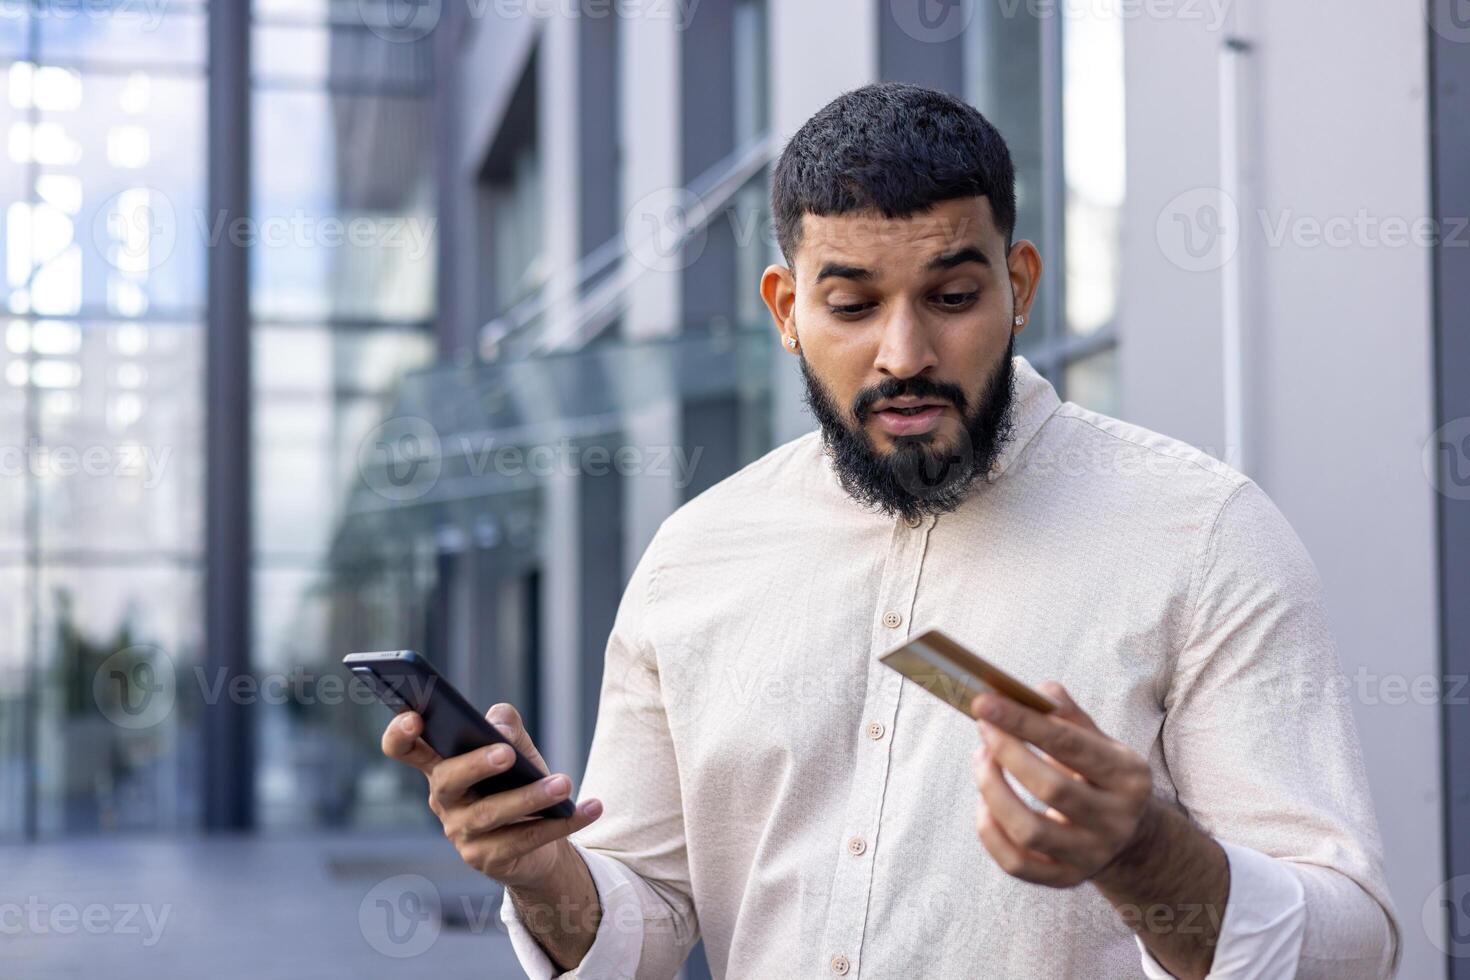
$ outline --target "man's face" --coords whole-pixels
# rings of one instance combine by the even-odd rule
[[[781,332],[797,338],[808,400],[845,488],[859,500],[907,518],[957,507],[975,478],[988,471],[1008,432],[1011,401],[1011,361],[1017,317],[1028,311],[1039,273],[1039,258],[1030,242],[1017,242],[1008,256],[1003,234],[995,227],[986,198],[952,199],[909,219],[886,219],[875,213],[805,217],[792,268],[771,266],[761,288]]]

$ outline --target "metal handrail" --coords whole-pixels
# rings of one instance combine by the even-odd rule
[[[537,292],[480,328],[480,352],[487,361],[497,359],[509,343],[525,337],[546,315],[559,298],[580,294],[568,320],[570,326],[555,337],[532,337],[529,341],[529,354],[538,355],[566,347],[575,350],[596,337],[622,311],[630,287],[649,270],[630,258],[635,249],[651,241],[654,233],[630,247],[625,234],[609,239],[581,259],[571,273],[575,277],[569,289],[564,280],[545,284]],[[699,175],[685,190],[699,202],[700,221],[680,230],[678,247],[705,228],[726,203],[775,157],[776,139],[768,134],[755,138]],[[619,272],[582,293],[582,287],[616,263]]]

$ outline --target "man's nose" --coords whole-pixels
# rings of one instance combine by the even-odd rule
[[[874,367],[885,374],[900,378],[915,376],[937,365],[938,359],[928,328],[911,304],[901,303],[894,306],[889,318],[883,325],[883,332]]]

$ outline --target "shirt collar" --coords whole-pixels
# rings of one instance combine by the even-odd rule
[[[1049,418],[1062,404],[1052,384],[1034,369],[1026,358],[1017,354],[1013,359],[1014,380],[1011,434],[987,475],[987,482],[993,483],[1001,477],[1019,457]]]

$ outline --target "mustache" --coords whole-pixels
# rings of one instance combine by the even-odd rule
[[[920,376],[905,379],[890,378],[859,393],[853,401],[852,415],[860,424],[866,422],[873,405],[880,400],[909,396],[920,398],[936,398],[950,402],[963,415],[968,407],[964,391],[956,384],[937,381]]]

